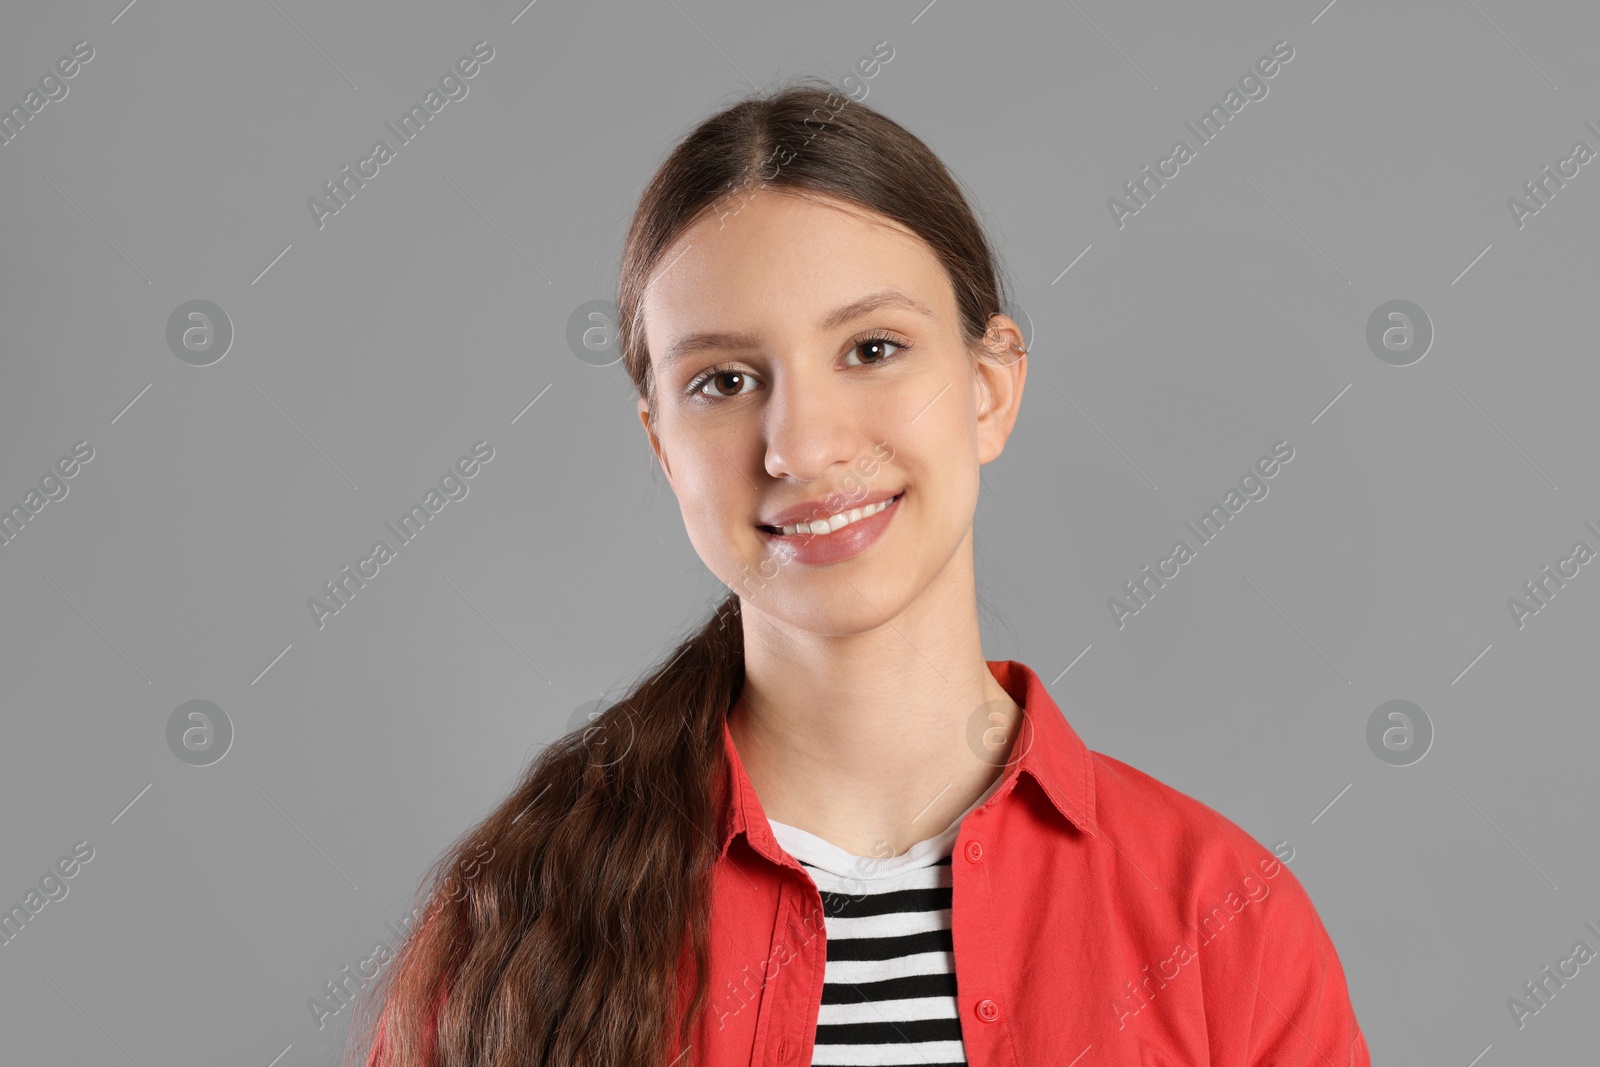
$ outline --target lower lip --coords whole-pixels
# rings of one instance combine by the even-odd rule
[[[854,557],[873,545],[887,528],[896,513],[904,493],[886,507],[870,517],[851,523],[832,533],[822,534],[797,533],[792,535],[779,534],[758,527],[758,532],[769,542],[782,547],[794,562],[817,565],[833,563]]]

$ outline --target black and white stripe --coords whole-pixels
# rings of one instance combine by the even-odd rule
[[[868,1067],[872,1065],[965,1066],[951,932],[952,881],[951,850],[960,820],[938,837],[920,842],[901,855],[875,859],[854,856],[818,837],[782,823],[771,823],[780,845],[804,866],[822,895],[827,952],[823,990],[812,1061],[813,1067]]]

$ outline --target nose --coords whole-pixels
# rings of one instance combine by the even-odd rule
[[[831,468],[851,465],[862,452],[871,448],[868,434],[870,414],[850,399],[849,390],[834,386],[826,369],[788,369],[772,387],[765,413],[765,470],[770,477],[806,483],[825,481]]]

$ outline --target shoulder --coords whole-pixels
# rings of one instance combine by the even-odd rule
[[[1137,834],[1139,838],[1178,854],[1186,863],[1234,869],[1254,869],[1269,877],[1277,876],[1266,868],[1291,859],[1294,851],[1281,841],[1276,849],[1269,849],[1231,819],[1200,800],[1119,759],[1100,752],[1090,752],[1094,773],[1096,823],[1110,835]]]
[[[1247,924],[1260,930],[1268,926],[1297,929],[1314,927],[1318,936],[1326,937],[1307,891],[1287,866],[1295,852],[1288,842],[1279,841],[1270,849],[1233,821],[1201,801],[1116,758],[1097,752],[1090,752],[1095,774],[1095,818],[1099,835],[1119,864],[1129,867],[1123,878],[1153,898],[1151,911],[1176,912],[1181,921],[1198,930],[1208,922],[1214,926],[1249,909],[1260,921]]]
[[[1174,965],[1194,964],[1207,975],[1204,989],[1207,1017],[1217,1019],[1214,1043],[1246,1056],[1241,1063],[1368,1063],[1365,1045],[1351,1006],[1341,961],[1306,890],[1287,865],[1295,851],[1283,841],[1270,850],[1234,822],[1202,802],[1113,757],[1093,751],[1096,825],[1116,878],[1144,920],[1178,932]]]
[[[1116,758],[1100,752],[1090,752],[1094,773],[1096,824],[1117,842],[1130,835],[1173,853],[1188,864],[1241,870],[1249,868],[1271,877],[1265,867],[1292,856],[1292,849],[1284,848],[1281,853],[1266,848],[1240,826],[1205,803]]]

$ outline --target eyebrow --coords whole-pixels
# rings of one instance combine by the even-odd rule
[[[920,302],[897,290],[885,288],[870,293],[857,300],[836,309],[823,317],[819,324],[821,330],[833,330],[881,308],[894,307],[914,312],[930,319],[935,318],[934,312]],[[759,338],[749,333],[704,332],[686,335],[667,348],[660,361],[663,370],[698,352],[734,348],[751,348],[759,346]]]

